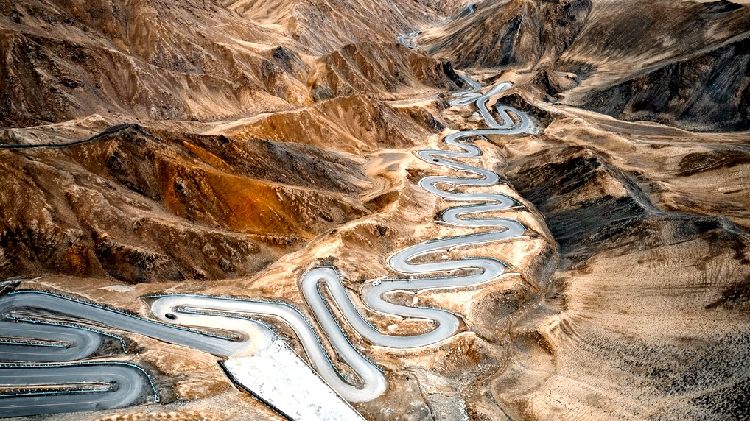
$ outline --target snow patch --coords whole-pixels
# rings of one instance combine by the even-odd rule
[[[292,420],[327,421],[349,420],[364,421],[363,417],[331,389],[328,384],[319,378],[315,372],[280,339],[274,339],[269,347],[261,347],[252,356],[230,357],[223,364],[226,371],[235,383],[262,400]]]

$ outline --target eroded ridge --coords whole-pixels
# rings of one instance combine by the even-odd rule
[[[401,336],[387,335],[374,328],[361,314],[349,297],[335,268],[320,267],[307,271],[302,280],[302,291],[316,318],[335,350],[358,375],[356,384],[346,381],[336,369],[310,322],[298,309],[284,303],[187,295],[154,296],[151,311],[160,321],[149,320],[102,306],[54,294],[35,291],[14,292],[0,298],[0,315],[11,320],[16,309],[40,309],[91,321],[117,329],[144,335],[217,355],[236,359],[261,354],[277,344],[275,333],[264,324],[251,319],[260,315],[277,317],[297,333],[311,363],[320,375],[341,397],[351,402],[369,401],[382,394],[388,388],[384,374],[352,345],[321,293],[321,287],[327,288],[348,323],[371,343],[385,347],[404,349],[432,345],[453,336],[459,327],[459,316],[443,309],[405,306],[389,302],[382,297],[391,291],[445,289],[475,286],[494,280],[508,273],[506,264],[494,258],[482,257],[414,264],[414,258],[455,248],[521,237],[526,230],[524,225],[514,219],[469,217],[476,214],[513,208],[517,203],[512,197],[495,193],[469,193],[444,190],[439,186],[466,187],[487,187],[499,183],[499,176],[492,171],[456,161],[481,156],[481,149],[463,140],[489,135],[509,135],[537,132],[528,115],[511,107],[495,105],[502,122],[496,122],[487,107],[488,98],[510,88],[510,83],[501,83],[484,94],[479,93],[480,85],[466,78],[473,90],[456,95],[453,106],[476,105],[487,125],[487,129],[455,132],[443,139],[452,149],[419,151],[418,156],[425,161],[469,174],[463,177],[433,176],[423,178],[419,183],[422,188],[446,200],[476,203],[451,207],[442,213],[442,223],[460,226],[493,228],[485,232],[432,240],[409,247],[389,257],[388,264],[397,272],[409,275],[409,279],[375,280],[362,297],[366,305],[378,312],[434,321],[435,328],[419,335]],[[20,394],[0,396],[0,406],[25,408],[23,414],[65,412],[94,407],[117,407],[132,404],[149,385],[157,400],[156,392],[146,373],[133,364],[76,362],[68,364],[0,366],[0,380],[15,376],[14,385],[32,384],[37,375],[69,376],[73,379],[106,383],[119,378],[119,395],[107,390],[89,390],[80,394],[69,392],[31,396]],[[17,319],[0,325],[0,361],[72,361],[87,357],[99,347],[101,332],[81,327],[36,323],[31,331],[21,332],[29,322]],[[216,328],[235,333],[231,336],[214,335],[182,326]],[[27,339],[7,340],[16,336]],[[449,274],[459,269],[461,275]]]

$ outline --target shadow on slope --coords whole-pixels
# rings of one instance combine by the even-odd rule
[[[356,197],[367,185],[359,161],[309,146],[278,143],[260,140],[238,141],[221,136],[187,136],[164,132],[153,134],[133,124],[88,142],[68,147],[2,150],[0,208],[4,216],[0,230],[0,272],[1,276],[55,273],[82,276],[111,276],[131,283],[155,280],[214,279],[254,274],[282,254],[298,248],[316,235],[368,212]],[[285,165],[293,160],[297,166]]]

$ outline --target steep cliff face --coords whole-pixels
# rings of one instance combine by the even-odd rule
[[[419,39],[420,45],[437,56],[448,58],[458,67],[530,67],[540,64],[551,64],[571,44],[583,27],[592,5],[591,0],[560,0],[552,1],[530,0],[511,0],[502,2],[486,1],[477,4],[475,12],[467,17],[458,19],[451,23],[432,31],[428,31]]]

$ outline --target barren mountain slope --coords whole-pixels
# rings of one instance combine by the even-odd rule
[[[342,331],[358,353],[376,365],[388,384],[382,395],[350,405],[368,421],[742,420],[750,404],[750,137],[747,132],[691,132],[748,129],[750,8],[725,1],[619,0],[486,0],[475,4],[459,0],[280,0],[92,0],[0,2],[0,238],[0,297],[14,289],[48,291],[151,319],[163,316],[150,308],[155,295],[186,294],[277,303],[305,315],[340,377],[351,384],[365,382],[333,347],[331,338]],[[78,318],[26,308],[12,314],[122,335],[122,354],[113,335],[88,362],[108,358],[138,364],[151,376],[159,402],[114,409],[51,416],[62,421],[181,420],[243,421],[288,419],[233,382],[218,363],[226,358]],[[387,302],[417,308],[441,308],[457,316],[454,335],[427,346],[400,348],[377,344],[346,322],[329,286],[314,285],[326,303],[319,307],[337,319],[329,335],[303,292],[303,279],[314,268],[334,268],[352,305],[380,332],[397,337],[418,335],[439,327],[420,317],[405,317],[376,310],[365,300],[369,290],[399,278],[412,287],[428,277],[481,276],[488,272],[469,265],[479,256],[508,271],[488,281],[468,286],[395,290],[382,295]],[[457,165],[418,155],[423,149],[459,149],[442,141],[450,134],[491,125],[475,103],[449,105],[471,84],[458,75],[463,71],[489,91],[507,79],[513,88],[487,99],[496,123],[526,130],[462,138],[482,150],[478,156],[456,158]],[[399,271],[392,266],[400,250],[457,237],[469,241],[409,257],[411,263],[469,262],[457,269],[426,273]],[[435,181],[445,198],[426,191],[425,176],[464,177],[460,163],[492,170],[501,182],[472,188],[450,180]],[[445,220],[448,207],[486,204],[453,193],[505,194],[515,202],[499,210],[458,213],[459,222]],[[265,313],[259,317],[309,366],[313,360],[292,327]],[[166,324],[179,323],[171,318],[204,311],[186,306],[164,315]],[[413,41],[418,50],[398,42],[397,35],[423,30]],[[522,234],[496,241],[475,239],[512,232],[515,226]],[[496,223],[469,227],[464,220],[492,218]],[[494,105],[514,106],[521,111],[499,114]],[[210,333],[247,339],[214,326]],[[290,382],[278,395],[309,385]],[[0,333],[0,348],[17,340]]]
[[[1,272],[4,276],[35,275],[49,272],[81,276],[109,276],[128,282],[158,281],[203,278],[213,279],[253,274],[282,253],[298,248],[321,231],[368,212],[355,197],[367,185],[358,160],[315,148],[256,140],[237,142],[222,136],[204,137],[168,133],[152,134],[137,126],[124,126],[87,143],[58,149],[37,148],[2,151],[2,227],[0,231],[2,250]]]
[[[594,0],[584,26],[573,42],[560,58],[560,65],[571,66],[576,64],[609,74],[625,75],[664,61],[682,57],[716,45],[749,30],[750,14],[748,8],[729,2],[712,2],[702,3],[690,1],[642,0]]]
[[[374,42],[393,42],[394,35],[410,32],[416,27],[434,22],[443,14],[451,14],[457,11],[460,1],[410,0],[405,1],[377,0],[354,1],[350,0],[265,0],[259,1],[237,0],[221,0],[225,7],[266,26],[279,28],[283,33],[311,50],[317,55],[331,52],[347,44],[367,41]]]
[[[572,109],[557,114],[540,137],[517,140],[493,138],[507,156],[509,181],[544,214],[550,230],[560,247],[561,261],[544,304],[514,323],[513,336],[517,354],[506,370],[484,385],[481,393],[488,393],[505,411],[509,419],[683,419],[741,419],[746,413],[750,372],[747,349],[750,338],[750,320],[747,316],[750,243],[747,212],[750,175],[750,153],[745,146],[746,136],[699,135],[658,125],[625,123]],[[477,400],[484,414],[491,414],[491,398]]]
[[[407,53],[395,45],[395,37],[405,29],[389,26],[375,28],[351,40],[383,41],[388,45],[367,44],[350,46],[315,65],[310,41],[297,42],[272,25],[264,25],[216,4],[187,1],[174,8],[171,2],[100,2],[88,3],[66,2],[54,4],[41,0],[0,4],[0,49],[5,64],[0,70],[0,122],[5,126],[25,126],[65,120],[97,113],[103,115],[116,113],[133,118],[157,120],[210,120],[293,108],[311,103],[307,85],[318,79],[331,80],[330,72],[339,71],[351,59],[353,68],[345,71],[338,85],[363,87],[357,77],[375,77],[370,92],[379,89],[394,90],[400,86],[423,83],[443,88],[458,80],[447,65],[414,53]],[[396,84],[390,80],[399,70],[402,75]],[[315,33],[331,35],[314,26]],[[338,95],[347,88],[332,88]],[[308,81],[309,72],[315,72],[312,82]],[[367,22],[382,22],[372,16]],[[347,40],[336,44],[335,48],[342,47]]]
[[[394,42],[376,44],[367,41],[366,43],[351,44],[318,59],[317,66],[308,79],[307,83],[310,88],[314,99],[327,99],[335,96],[348,95],[364,92],[383,97],[398,91],[410,91],[418,93],[426,88],[436,88],[441,91],[464,87],[465,83],[455,72],[450,62],[438,60],[407,48]]]
[[[652,120],[669,123],[696,130],[750,130],[750,38],[750,32],[740,38],[698,54],[654,66],[630,76],[623,81],[605,89],[598,89],[582,93],[571,93],[564,102],[628,120]]]
[[[428,29],[417,38],[417,44],[437,57],[452,61],[459,67],[501,67],[535,72],[534,86],[553,98],[559,95],[564,103],[589,109],[630,120],[644,119],[671,123],[698,130],[747,130],[747,35],[750,31],[750,8],[727,1],[704,2],[656,0],[547,1],[515,0],[510,1],[478,3],[474,14],[456,20],[448,24]]]
[[[331,150],[337,150],[362,155],[386,148],[403,148],[414,144],[416,140],[429,134],[429,128],[401,113],[392,107],[362,94],[354,96],[345,96],[316,103],[315,106],[293,111],[276,113],[261,116],[246,124],[241,124],[222,130],[229,136],[236,139],[245,139],[249,137],[257,137],[282,142],[293,142],[313,145]]]
[[[631,120],[644,119],[675,123],[689,128],[703,130],[743,130],[747,128],[747,39],[750,32],[750,8],[729,2],[696,2],[609,1],[596,2],[584,28],[571,46],[560,58],[556,68],[577,73],[581,81],[580,86],[564,94],[564,102]]]
[[[94,113],[104,114],[117,112],[139,118],[182,120],[193,118],[214,118],[246,112],[281,109],[306,103],[308,96],[304,84],[307,67],[295,51],[295,43],[215,5],[188,1],[172,8],[172,2],[120,2],[51,2],[31,0],[19,2],[3,2],[0,6],[0,47],[4,60],[0,81],[3,126],[14,126],[53,122]]]
[[[1,68],[7,82],[2,111],[8,120],[0,136],[3,143],[31,145],[75,143],[102,131],[95,141],[49,151],[45,147],[1,152],[30,168],[5,172],[7,215],[15,215],[4,222],[3,273],[30,276],[48,271],[79,276],[110,276],[131,282],[177,279],[234,277],[254,273],[283,252],[294,249],[330,228],[382,206],[361,201],[379,196],[379,187],[362,176],[363,158],[331,151],[361,154],[384,148],[410,146],[419,138],[443,127],[428,110],[395,109],[369,96],[340,97],[305,108],[325,89],[311,81],[337,81],[335,95],[361,91],[391,99],[464,84],[449,65],[391,42],[354,44],[334,53],[339,61],[320,58],[317,71],[309,57],[295,53],[296,43],[216,5],[195,4],[172,8],[166,3],[133,3],[121,6],[108,3],[99,10],[85,12],[76,4],[50,5],[17,3],[5,18],[15,37],[3,38],[10,47],[7,64]],[[222,230],[217,235],[262,242],[250,254],[265,254],[246,262],[247,251],[211,253],[210,263],[194,255],[218,246],[194,243],[177,251],[173,237],[133,229],[140,208],[166,213],[172,230]],[[231,110],[248,117],[214,122],[180,121],[190,114],[174,114],[172,106],[205,107],[203,118],[218,119],[229,110],[204,101],[231,84],[231,95],[244,96],[249,108]],[[43,157],[44,167],[79,174],[62,187],[46,188],[44,176],[33,176],[37,164],[27,163],[26,154]],[[92,51],[105,52],[138,67],[133,79],[109,74]],[[81,182],[93,177],[116,189],[93,188],[96,194],[71,201],[69,189],[80,193]],[[212,79],[221,84],[201,87],[182,81],[173,91],[165,80],[172,77]],[[101,255],[99,233],[107,233],[107,241],[126,251],[109,257]],[[66,119],[95,112],[99,113],[58,124],[9,129],[15,125]],[[67,217],[47,220],[24,214],[26,206]],[[14,44],[14,39],[39,43],[36,56]],[[163,91],[172,102],[164,105],[150,97],[151,88]],[[34,200],[13,202],[15,195],[27,185]],[[136,207],[115,198],[121,194],[140,198]],[[280,86],[292,86],[299,95],[292,102]],[[139,16],[159,17],[158,25],[141,28],[150,22]],[[199,21],[203,18],[224,28],[204,27]],[[54,77],[71,86],[57,89]],[[107,229],[107,221],[116,221],[120,229]],[[254,84],[250,78],[260,75],[264,83]],[[141,120],[142,126],[116,125]],[[55,95],[36,95],[41,88]],[[180,100],[180,92],[196,98]],[[192,57],[201,59],[193,64],[184,61]],[[36,259],[35,254],[57,257]],[[69,99],[59,103],[57,94]],[[51,27],[44,37],[36,35]],[[277,40],[291,47],[278,46]]]
[[[498,2],[486,0],[477,4],[475,12],[469,16],[457,19],[449,24],[425,31],[418,39],[419,45],[439,57],[449,59],[458,67],[496,67],[501,66],[532,67],[540,63],[551,64],[572,43],[584,25],[592,5],[591,0],[507,0]]]

